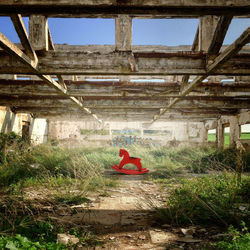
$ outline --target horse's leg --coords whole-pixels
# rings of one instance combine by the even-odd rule
[[[118,168],[119,166],[119,169],[122,169],[126,162],[124,162],[124,158],[119,164]]]

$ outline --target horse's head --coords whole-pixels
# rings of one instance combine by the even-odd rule
[[[123,149],[120,149],[119,154],[120,157],[122,157],[127,151]]]

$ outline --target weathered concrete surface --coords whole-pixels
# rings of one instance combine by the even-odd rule
[[[170,53],[140,52],[131,54],[130,52],[112,52],[66,51],[48,51],[42,56],[38,56],[39,63],[38,70],[41,74],[58,75],[56,74],[75,75],[84,75],[82,74],[93,75],[97,74],[106,75],[151,75],[207,75],[206,62],[206,55],[200,52],[182,52]],[[240,55],[224,63],[224,65],[219,69],[214,69],[213,72],[209,72],[210,75],[249,75],[249,57],[247,54],[241,57]],[[22,64],[18,59],[14,59],[6,53],[2,52],[0,54],[0,74],[36,74],[29,67]],[[136,71],[131,65],[131,57],[133,54],[136,65]]]
[[[132,19],[130,16],[126,15],[119,15],[115,20],[115,30],[116,28],[115,34],[116,46],[116,50],[121,51],[131,51],[132,49]]]
[[[31,140],[32,143],[37,144],[47,142],[47,123],[46,119],[34,119],[28,114],[23,113],[17,114],[14,113],[7,107],[0,106],[0,132],[7,133],[14,132],[19,135],[22,136],[22,131],[24,124],[28,125],[29,127],[29,136]]]
[[[208,51],[209,48],[213,39],[215,29],[219,18],[216,16],[202,16],[201,18],[200,16],[199,29],[199,40],[198,38],[199,44],[199,50],[206,51]]]
[[[117,136],[111,131],[120,130],[139,130],[141,134],[137,136],[143,139],[151,139],[153,142],[164,146],[174,140],[185,144],[194,143],[200,144],[205,142],[207,138],[207,130],[205,128],[203,123],[185,122],[158,122],[147,126],[147,125],[140,122],[105,122],[104,124],[100,124],[94,121],[90,121],[86,119],[78,119],[75,117],[62,116],[61,118],[49,118],[48,135],[49,139],[57,139],[63,143],[67,143],[72,146],[77,145],[112,145],[112,139]],[[93,130],[94,132],[84,133],[84,130]],[[99,130],[106,133],[102,135],[96,132]],[[151,134],[146,131],[153,131]]]
[[[221,116],[219,120],[216,122],[209,122],[205,124],[206,129],[214,129],[217,123],[216,138],[217,146],[220,147],[224,147],[224,128],[226,127],[230,127],[230,146],[235,146],[236,141],[241,139],[240,138],[240,132],[241,134],[240,127],[241,125],[248,124],[250,123],[250,112],[242,110],[242,112],[236,115],[232,116]],[[245,144],[249,144],[248,140],[243,140],[241,141]]]
[[[48,30],[48,22],[47,17],[39,15],[31,15],[29,18],[29,39],[31,43],[34,50],[43,50],[48,51],[49,47]]]
[[[43,208],[43,203],[39,204],[39,210],[46,213],[40,212],[40,216],[43,218],[51,215],[51,219],[58,223],[71,226],[85,228],[88,232],[94,230],[98,238],[104,241],[104,245],[94,249],[115,249],[119,250],[126,249],[165,249],[168,247],[173,247],[189,246],[194,247],[192,249],[198,249],[195,244],[207,240],[205,235],[206,229],[198,226],[192,227],[192,234],[190,235],[190,228],[184,229],[174,227],[170,225],[156,222],[154,207],[165,207],[167,198],[169,194],[168,190],[162,191],[161,186],[148,180],[144,180],[144,176],[118,175],[111,170],[105,173],[110,177],[113,175],[119,179],[119,187],[108,189],[106,194],[98,193],[89,193],[88,196],[91,202],[70,206],[55,206],[47,205]],[[32,190],[32,193],[29,189],[26,194],[28,199],[37,199],[37,197],[44,197],[48,194],[40,194],[41,190]],[[197,229],[204,229],[202,234],[196,232],[195,239],[192,235]],[[199,238],[203,234],[202,240]]]
[[[149,18],[165,16],[175,17],[178,16],[195,17],[203,15],[223,15],[228,14],[244,16],[249,14],[249,10],[250,8],[248,0],[240,0],[242,1],[234,0],[228,1],[224,0],[218,1],[205,0],[201,1],[181,0],[173,0],[167,1],[163,0],[155,1],[156,0],[140,1],[134,0],[129,2],[108,0],[99,1],[89,0],[85,1],[77,0],[59,0],[55,2],[49,1],[30,0],[22,1],[22,5],[18,2],[14,1],[2,0],[0,5],[1,9],[0,14],[10,14],[17,13],[32,14],[36,13],[43,14],[45,13],[49,16],[78,17],[113,17],[118,15],[116,14],[130,14],[136,17],[149,17]]]
[[[230,146],[236,146],[236,142],[240,139],[240,128],[239,121],[237,116],[233,116],[232,118],[231,116],[229,120],[230,124]]]
[[[178,97],[180,89],[180,84],[178,81],[174,82],[146,82],[146,78],[144,82],[131,82],[123,81],[121,82],[109,80],[111,81],[65,81],[67,88],[68,94],[74,96],[97,96],[124,96],[124,92],[127,97],[131,96],[142,96],[150,98],[156,96]],[[60,96],[60,94],[42,81],[28,80],[11,80],[10,75],[4,76],[0,75],[0,86],[0,95],[6,95],[33,96],[31,97],[40,96],[48,97],[51,96]],[[216,81],[209,83],[204,83],[189,94],[194,98],[193,99],[201,97],[210,96],[211,99],[220,97],[222,100],[226,97],[250,97],[250,79],[249,82],[233,82],[230,84],[226,85],[218,81]],[[31,78],[29,75],[28,79]]]

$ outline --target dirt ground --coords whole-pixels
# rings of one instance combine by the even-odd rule
[[[110,249],[114,250],[137,249],[203,249],[209,249],[209,243],[214,236],[220,232],[219,228],[213,227],[207,228],[201,225],[186,228],[178,227],[174,227],[161,221],[157,221],[155,217],[155,212],[151,206],[163,207],[165,203],[168,193],[162,191],[159,185],[145,179],[144,175],[131,176],[131,175],[116,174],[112,171],[113,176],[119,179],[120,183],[119,188],[115,188],[108,190],[108,194],[104,196],[97,196],[89,197],[92,201],[87,207],[75,206],[78,211],[76,215],[67,216],[63,218],[77,223],[81,222],[91,229],[95,231],[99,239],[104,241],[104,245],[93,248],[96,249]],[[78,249],[87,249],[83,247]]]
[[[49,206],[41,208],[41,219],[48,217],[52,219],[58,224],[68,224],[69,228],[81,226],[86,227],[86,231],[90,231],[94,232],[99,240],[103,241],[103,245],[88,248],[78,245],[76,249],[109,249],[113,250],[140,249],[210,249],[209,244],[220,231],[218,227],[207,227],[202,225],[198,225],[190,227],[174,227],[156,219],[156,214],[152,207],[164,207],[168,194],[166,191],[162,192],[160,185],[150,181],[146,180],[145,175],[127,175],[115,173],[112,169],[105,174],[110,178],[115,178],[119,179],[120,187],[111,188],[105,192],[88,193],[88,197],[90,202],[79,205],[53,207]],[[31,196],[37,197],[37,193],[30,193]]]

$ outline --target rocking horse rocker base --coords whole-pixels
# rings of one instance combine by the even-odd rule
[[[122,149],[120,149],[119,156],[122,157],[123,155],[123,158],[119,165],[119,166],[115,164],[114,166],[111,166],[113,169],[119,172],[126,174],[135,175],[147,173],[149,170],[145,168],[142,168],[140,160],[142,159],[138,158],[130,157],[128,152],[126,150]],[[136,166],[137,168],[136,170],[128,169],[122,167],[127,164],[132,164]]]
[[[145,168],[141,169],[141,170],[140,172],[137,168],[136,170],[121,168],[121,170],[118,165],[111,166],[113,169],[119,172],[126,174],[134,175],[143,174],[147,173],[149,170]]]

